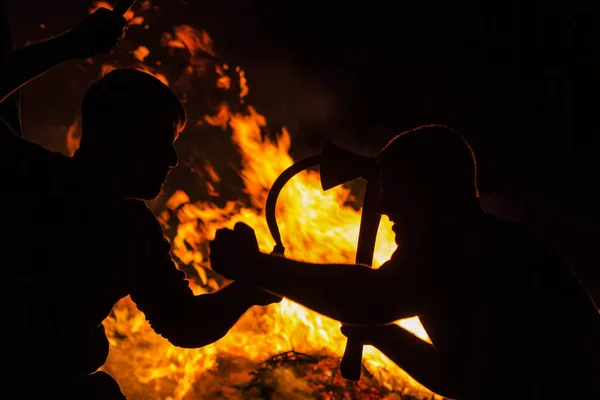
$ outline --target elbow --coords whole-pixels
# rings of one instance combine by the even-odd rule
[[[189,323],[170,323],[163,326],[151,325],[155,332],[167,340],[171,344],[176,347],[188,349],[200,348],[211,344],[223,338],[229,330],[219,329],[215,327],[212,328],[189,321]]]

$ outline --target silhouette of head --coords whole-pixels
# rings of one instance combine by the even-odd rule
[[[170,170],[178,164],[178,156],[173,144],[185,126],[186,116],[184,106],[175,94],[157,78],[145,72],[134,69],[116,69],[106,74],[89,88],[85,94],[81,107],[82,123],[81,143],[75,156],[85,160],[87,166],[100,173],[110,183],[110,190],[116,191],[119,196],[145,199],[152,199],[158,196]]]
[[[380,212],[389,216],[390,220],[397,224],[394,228],[398,236],[400,229],[410,232],[416,229],[425,229],[432,224],[438,224],[448,216],[457,215],[473,206],[478,200],[476,177],[476,161],[472,149],[461,134],[450,128],[440,125],[426,125],[400,134],[390,141],[378,156],[381,172],[383,194],[380,206]]]

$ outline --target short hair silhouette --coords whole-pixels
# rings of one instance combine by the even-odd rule
[[[458,191],[462,194],[477,194],[477,163],[473,150],[462,134],[451,128],[443,125],[424,125],[397,135],[383,148],[378,157],[379,162],[384,170],[390,171],[417,179],[425,179],[433,185]]]
[[[157,118],[169,122],[173,122],[178,133],[184,129],[186,122],[186,111],[181,101],[171,89],[156,77],[146,72],[137,69],[123,68],[110,71],[89,87],[84,96],[81,107],[82,127],[81,145],[83,146],[86,142],[107,139],[114,140],[106,130],[114,129],[115,124],[128,125],[134,125],[144,119],[150,118],[155,122]],[[131,136],[118,138],[118,140],[139,139],[136,135],[137,131],[132,129]]]

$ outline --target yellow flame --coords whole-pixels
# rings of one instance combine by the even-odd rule
[[[115,377],[129,399],[162,399],[166,400],[228,398],[238,398],[235,393],[226,394],[229,386],[250,380],[241,370],[251,370],[269,357],[291,350],[309,354],[342,355],[346,341],[340,330],[340,323],[313,312],[285,299],[280,304],[250,309],[226,336],[217,342],[199,349],[183,349],[175,347],[154,332],[133,302],[127,297],[119,302],[104,323],[110,344],[109,359],[103,368]],[[164,225],[177,225],[177,233],[172,242],[174,255],[180,262],[194,266],[201,282],[189,281],[196,294],[217,290],[219,285],[212,275],[207,260],[207,243],[221,227],[233,227],[236,222],[245,222],[255,229],[261,250],[270,253],[274,244],[265,221],[264,206],[268,192],[276,178],[295,161],[289,154],[292,138],[285,128],[275,140],[264,138],[260,131],[268,124],[265,117],[249,106],[245,112],[232,113],[227,105],[222,105],[216,114],[204,118],[205,123],[222,129],[239,149],[242,156],[241,175],[249,202],[231,200],[221,207],[209,201],[194,201],[182,190],[175,191],[165,203],[165,209],[155,210]],[[361,213],[348,205],[356,200],[349,188],[337,187],[323,193],[317,172],[305,171],[292,179],[282,191],[278,201],[277,216],[288,258],[321,263],[351,263],[354,259]],[[364,363],[381,384],[391,390],[400,388],[403,394],[429,399],[438,398],[374,348],[365,346]],[[165,33],[163,45],[187,48],[192,56],[200,51],[213,55],[212,42],[206,33],[187,26],[174,28],[175,36]],[[390,222],[384,217],[379,230],[374,257],[374,269],[387,260],[396,248]],[[400,325],[425,341],[431,342],[417,317],[398,321]],[[210,163],[204,163],[206,184],[212,196],[218,196],[213,187],[222,181]],[[219,76],[217,86],[223,89],[231,88],[230,67],[224,64],[216,67]],[[66,136],[70,154],[78,147],[77,126],[74,122]],[[242,69],[237,67],[241,100],[248,94],[247,81]],[[224,375],[219,369],[224,360],[234,360],[239,369],[232,368]],[[142,64],[141,68],[168,84],[167,78]],[[167,208],[175,214],[176,221],[168,221]],[[103,66],[103,74],[115,67]]]
[[[211,345],[195,350],[177,349],[154,333],[144,320],[141,314],[129,300],[124,300],[116,306],[114,315],[104,323],[111,339],[112,348],[106,368],[121,382],[132,380],[126,375],[133,374],[139,383],[155,383],[164,379],[175,382],[173,389],[174,399],[182,399],[203,373],[216,367],[219,357],[242,357],[259,362],[279,353],[292,349],[310,354],[325,352],[339,356],[343,353],[345,341],[339,330],[341,324],[286,300],[280,304],[249,311],[225,338]],[[289,133],[284,129],[278,140],[261,139],[261,130],[266,124],[265,118],[250,107],[248,114],[231,114],[224,105],[216,116],[205,118],[209,123],[233,130],[232,140],[242,151],[242,175],[251,204],[246,206],[241,202],[230,202],[221,208],[209,202],[192,202],[183,191],[175,192],[167,202],[167,207],[177,211],[178,232],[172,242],[174,255],[183,262],[194,265],[204,285],[212,289],[217,289],[216,281],[206,277],[207,259],[205,251],[207,240],[214,237],[216,230],[223,227],[231,227],[240,220],[255,228],[261,251],[270,252],[274,244],[266,225],[263,207],[270,187],[279,174],[294,162],[288,153],[291,142]],[[338,187],[326,192],[321,191],[319,177],[316,172],[304,172],[290,181],[281,193],[279,200],[278,219],[289,258],[315,262],[352,262],[358,237],[360,213],[345,204],[353,199],[349,188]],[[415,394],[432,395],[374,348],[367,346],[365,350],[365,363],[381,382],[390,386],[410,386]],[[376,267],[387,260],[395,248],[390,222],[385,218],[380,229],[374,258]],[[417,318],[402,321],[400,325],[428,341],[427,336]],[[192,285],[197,294],[206,292],[200,285]],[[127,342],[115,338],[128,337]]]

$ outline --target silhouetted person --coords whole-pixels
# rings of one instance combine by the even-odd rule
[[[108,53],[115,47],[119,40],[127,23],[123,17],[105,8],[100,8],[88,16],[74,28],[60,35],[16,50],[13,47],[4,1],[0,7],[0,77],[0,116],[12,129],[17,135],[22,136],[21,124],[19,116],[19,101],[20,93],[18,89],[24,84],[67,60],[88,58],[94,55]]]
[[[0,131],[2,158],[4,223],[9,232],[1,243],[5,262],[2,272],[5,289],[2,293],[5,347],[2,353],[3,378],[0,390],[8,398],[123,399],[118,385],[108,374],[96,371],[105,363],[109,347],[102,323],[119,300],[129,295],[157,333],[179,347],[198,348],[221,339],[249,307],[273,303],[281,299],[254,287],[235,282],[215,293],[197,296],[192,293],[184,274],[175,265],[159,221],[143,201],[157,197],[169,173],[179,162],[174,143],[186,122],[185,110],[177,96],[158,79],[147,73],[132,69],[117,69],[107,74],[87,90],[81,106],[82,130],[80,147],[72,158],[53,152],[17,137],[5,124]]]
[[[252,229],[240,223],[234,230],[219,230],[211,246],[211,267],[230,279],[257,285],[346,324],[363,325],[344,328],[343,332],[377,347],[420,382],[441,395],[462,399],[569,399],[598,398],[600,317],[597,309],[568,264],[553,247],[522,226],[503,221],[483,212],[477,193],[475,159],[470,147],[459,133],[443,126],[427,126],[399,135],[384,148],[378,157],[382,182],[381,213],[390,217],[399,247],[388,262],[376,270],[356,265],[315,265],[258,253]],[[396,325],[377,326],[418,315],[432,340],[432,347]]]

